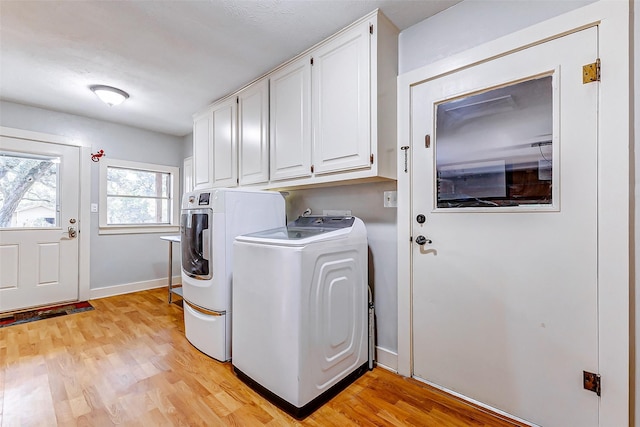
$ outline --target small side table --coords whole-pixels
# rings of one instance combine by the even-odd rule
[[[164,240],[169,242],[169,247],[168,270],[168,303],[170,304],[172,301],[172,296],[174,293],[182,297],[182,288],[178,286],[174,287],[172,283],[173,267],[173,243],[180,243],[181,239],[180,235],[173,236],[161,236],[160,239]]]

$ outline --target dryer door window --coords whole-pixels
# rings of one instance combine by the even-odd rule
[[[197,279],[207,280],[212,277],[210,265],[210,250],[211,246],[209,220],[211,213],[209,210],[198,210],[194,211],[187,211],[181,215],[181,235],[182,265],[183,271],[188,275]]]

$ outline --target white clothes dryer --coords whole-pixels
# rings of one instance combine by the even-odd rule
[[[228,361],[231,357],[231,300],[233,245],[235,237],[241,234],[263,230],[285,225],[286,217],[284,197],[279,192],[236,189],[208,189],[186,193],[183,198],[181,220],[182,282],[184,309],[185,335],[194,346],[204,353],[220,361]]]
[[[304,418],[365,372],[368,366],[368,334],[367,237],[364,223],[356,217],[324,217],[301,217],[287,226],[268,231],[239,236],[235,240],[233,316],[233,369],[241,379],[274,403],[297,418]]]

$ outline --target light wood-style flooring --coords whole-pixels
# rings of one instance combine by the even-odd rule
[[[166,289],[157,289],[91,301],[95,310],[0,329],[0,426],[183,426],[441,426],[513,426],[518,425],[493,416],[414,380],[404,378],[381,368],[368,372],[327,404],[302,421],[295,420],[262,398],[235,376],[229,363],[220,363],[199,352],[185,339],[181,308],[166,303]]]

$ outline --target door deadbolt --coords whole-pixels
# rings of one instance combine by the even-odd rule
[[[420,224],[422,224],[426,222],[426,218],[425,215],[421,214],[418,214],[416,218],[416,221]]]

